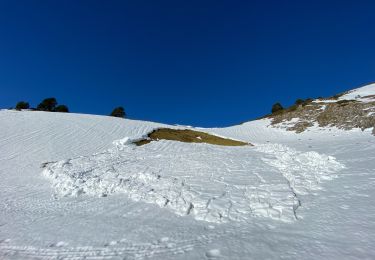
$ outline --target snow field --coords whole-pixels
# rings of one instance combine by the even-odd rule
[[[158,127],[175,127],[155,123],[88,115],[35,112],[0,111],[0,187],[2,194],[0,201],[0,259],[252,259],[373,259],[375,255],[374,217],[375,139],[370,130],[344,130],[313,127],[301,134],[270,127],[267,118],[226,128],[194,129],[253,143],[255,147],[223,147],[200,144],[188,144],[164,141],[156,142],[140,147],[130,146],[131,142]],[[166,199],[160,195],[166,195],[171,202],[164,206]],[[130,180],[119,185],[120,178]],[[151,188],[155,188],[153,193],[143,193]],[[191,202],[194,206],[187,214]],[[45,169],[40,166],[48,162]]]
[[[51,181],[57,196],[75,196],[86,195],[102,197],[117,193],[127,194],[131,199],[156,204],[181,216],[190,215],[199,220],[219,223],[231,221],[246,221],[252,217],[267,217],[284,221],[292,221],[298,218],[296,210],[301,204],[298,196],[320,188],[321,181],[332,179],[336,171],[344,167],[332,157],[312,152],[300,152],[279,144],[269,144],[240,147],[225,147],[203,144],[190,144],[163,140],[139,147],[131,144],[130,138],[125,138],[114,142],[114,147],[103,152],[48,164],[42,173]]]

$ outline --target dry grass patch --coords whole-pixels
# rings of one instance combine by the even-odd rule
[[[140,146],[151,142],[152,141],[156,141],[164,139],[165,140],[170,140],[191,143],[206,143],[215,145],[230,146],[238,146],[251,145],[250,143],[224,138],[213,135],[206,133],[193,130],[187,129],[182,130],[178,129],[160,128],[148,134],[148,138],[135,142],[136,145]]]
[[[311,103],[307,106],[299,106],[295,109],[290,110],[286,109],[281,113],[276,114],[276,113],[269,116],[272,120],[271,125],[283,127],[282,123],[286,123],[294,119],[298,119],[298,121],[288,125],[285,129],[299,133],[300,133],[311,127],[316,123],[321,127],[329,126],[347,130],[355,128],[359,128],[363,130],[368,128],[375,127],[375,102],[369,102],[365,103],[354,100],[342,100],[332,103]]]

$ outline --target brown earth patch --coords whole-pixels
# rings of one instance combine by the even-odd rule
[[[161,128],[155,130],[149,134],[147,138],[134,143],[138,146],[144,145],[149,143],[153,141],[164,140],[170,140],[183,142],[190,143],[204,143],[216,145],[229,146],[239,146],[252,145],[252,144],[244,142],[231,139],[225,138],[220,137],[203,132],[187,129],[179,129]]]
[[[313,126],[315,122],[321,127],[330,126],[334,126],[338,128],[347,130],[355,128],[359,128],[363,130],[368,128],[375,127],[375,102],[362,103],[355,100],[343,100],[332,103],[319,103],[311,102],[305,106],[301,105],[290,109],[288,108],[281,112],[269,115],[268,117],[272,119],[271,124],[275,127],[283,127],[283,123],[287,123],[294,118],[298,118],[298,121],[290,124],[286,127],[287,130],[294,131],[298,133],[305,131],[309,127]]]

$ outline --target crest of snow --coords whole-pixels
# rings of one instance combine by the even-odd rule
[[[375,83],[373,84],[367,85],[350,91],[344,95],[340,97],[339,96],[339,100],[357,100],[363,102],[374,102],[375,100]]]
[[[117,148],[121,148],[132,143],[133,142],[131,138],[127,137],[125,137],[125,138],[113,141],[113,145],[117,147]]]
[[[323,99],[318,99],[311,101],[314,103],[336,103],[337,101],[338,100]]]
[[[114,147],[101,153],[61,161],[47,165],[43,173],[51,182],[58,196],[77,196],[84,194],[95,196],[106,196],[116,193],[123,193],[133,200],[156,204],[181,216],[190,215],[196,219],[212,222],[245,221],[252,217],[267,217],[284,221],[292,221],[298,218],[297,209],[300,205],[299,195],[321,188],[321,182],[332,179],[343,166],[332,157],[312,152],[302,152],[277,144],[237,147],[225,147],[203,144],[191,144],[164,140],[139,147],[128,145],[129,138],[114,142]]]

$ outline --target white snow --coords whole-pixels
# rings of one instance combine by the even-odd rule
[[[313,190],[319,189],[321,181],[333,179],[334,173],[344,167],[333,158],[313,152],[299,152],[284,145],[269,144],[231,148],[204,144],[191,144],[169,141],[159,141],[140,147],[129,145],[113,148],[97,154],[61,161],[48,165],[44,171],[44,175],[50,179],[58,195],[65,196],[76,196],[84,194],[101,197],[116,193],[126,193],[132,200],[153,203],[163,208],[169,209],[179,215],[191,215],[198,220],[204,220],[212,222],[225,222],[229,220],[244,221],[254,216],[263,216],[288,221],[294,220],[297,216],[295,210],[299,205],[298,194],[306,194]]]
[[[368,102],[375,102],[375,83],[367,85],[366,85],[362,87],[351,90],[347,92],[336,100],[337,99],[316,99],[311,102],[318,103],[336,103],[337,101],[344,100],[355,100],[361,102],[367,103]]]
[[[370,84],[350,91],[344,95],[340,97],[339,96],[339,100],[355,100],[363,102],[374,102],[375,100],[375,82],[374,84]]]
[[[210,258],[220,257],[220,250],[218,249],[212,249],[208,251],[207,250],[206,255],[209,259]]]
[[[316,103],[336,103],[337,101],[338,100],[324,99],[316,99],[311,102]]]
[[[330,128],[313,127],[301,134],[269,127],[270,120],[264,119],[226,128],[198,129],[215,135],[251,142],[254,146],[230,147],[176,142],[163,140],[138,147],[132,143],[158,127],[174,127],[156,123],[88,115],[0,110],[0,191],[0,258],[5,259],[197,259],[273,259],[277,258],[332,259],[372,259],[375,255],[375,223],[373,219],[375,212],[375,140],[370,131],[346,131]]]

